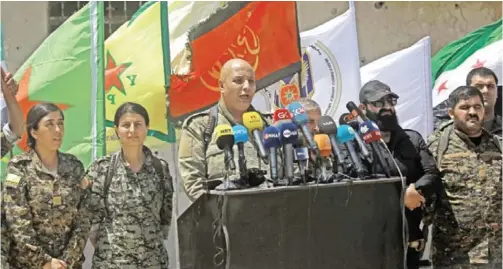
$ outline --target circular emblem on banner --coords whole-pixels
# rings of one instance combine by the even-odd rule
[[[302,68],[300,81],[303,87],[298,87],[299,83],[299,79],[297,74],[286,78],[280,81],[280,87],[275,94],[274,102],[275,108],[283,108],[302,97],[312,98],[319,104],[322,109],[322,114],[330,115],[334,115],[339,105],[342,93],[342,82],[340,68],[338,63],[335,57],[325,44],[324,45],[320,40],[302,49]]]

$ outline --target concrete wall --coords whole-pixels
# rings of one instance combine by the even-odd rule
[[[455,40],[480,27],[495,21],[502,16],[502,2],[356,2],[360,58],[363,65],[383,56],[409,46],[426,35],[430,35],[432,39],[432,53],[436,52],[451,41]],[[2,1],[0,5],[6,50],[6,59],[9,69],[15,71],[27,58],[48,34],[48,3],[44,1],[34,2]],[[300,30],[306,30],[316,26],[348,10],[348,2],[306,2],[298,2]]]
[[[3,1],[0,4],[0,16],[4,38],[5,57],[8,70],[12,72],[18,69],[31,54],[48,35],[49,23],[48,1],[29,1],[25,2],[17,1],[11,1],[7,2]]]

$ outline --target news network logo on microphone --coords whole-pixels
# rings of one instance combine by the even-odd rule
[[[283,132],[283,137],[288,138],[292,136],[293,134],[293,136],[297,136],[298,134],[298,132],[294,130],[295,131],[288,130],[290,129],[285,129]]]
[[[380,137],[382,136],[378,127],[374,122],[370,121],[366,121],[362,123],[361,122],[359,130],[362,135],[363,140],[365,141],[369,141],[371,142]]]
[[[294,117],[298,115],[303,114],[305,113],[305,109],[303,107],[300,103],[295,102],[288,105],[287,108],[294,116]]]
[[[279,111],[277,114],[277,118],[281,120],[285,119],[289,119],[291,118],[290,116],[290,112],[289,112],[285,110],[286,111]]]
[[[233,129],[228,126],[217,126],[221,128],[216,128],[216,133],[217,131],[218,135],[222,136],[223,135],[233,135]]]
[[[370,129],[369,130],[368,126],[364,125],[362,126],[361,126],[360,130],[362,134],[364,134],[368,133]]]
[[[273,138],[279,138],[280,136],[280,134],[278,133],[264,133],[264,140],[267,140]]]
[[[303,147],[301,148],[295,148],[295,160],[307,160],[309,157],[309,152],[307,148]]]

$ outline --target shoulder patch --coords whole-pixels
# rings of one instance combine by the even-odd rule
[[[5,183],[6,187],[15,188],[18,186],[21,179],[21,177],[17,175],[13,174],[7,174],[5,181]]]

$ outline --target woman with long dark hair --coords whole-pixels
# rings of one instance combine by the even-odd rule
[[[79,206],[85,193],[80,184],[85,171],[82,163],[74,155],[59,152],[64,134],[64,116],[61,110],[55,105],[51,103],[40,103],[31,108],[27,116],[27,130],[29,151],[14,157],[9,161],[6,171],[2,205],[5,215],[8,235],[11,242],[9,261],[11,268],[42,268],[46,269],[71,268],[79,268],[82,261],[83,251],[90,226],[80,226],[76,220],[79,216]]]
[[[163,243],[167,236],[171,221],[173,186],[167,163],[157,158],[144,144],[147,136],[149,124],[149,117],[145,108],[139,104],[127,102],[120,106],[115,113],[114,122],[116,134],[120,141],[121,149],[117,152],[98,160],[92,164],[85,177],[92,190],[85,200],[85,206],[92,217],[91,222],[93,226],[98,226],[95,240],[91,236],[95,249],[93,260],[93,267],[102,269],[113,268],[135,268],[168,269],[168,255]]]

